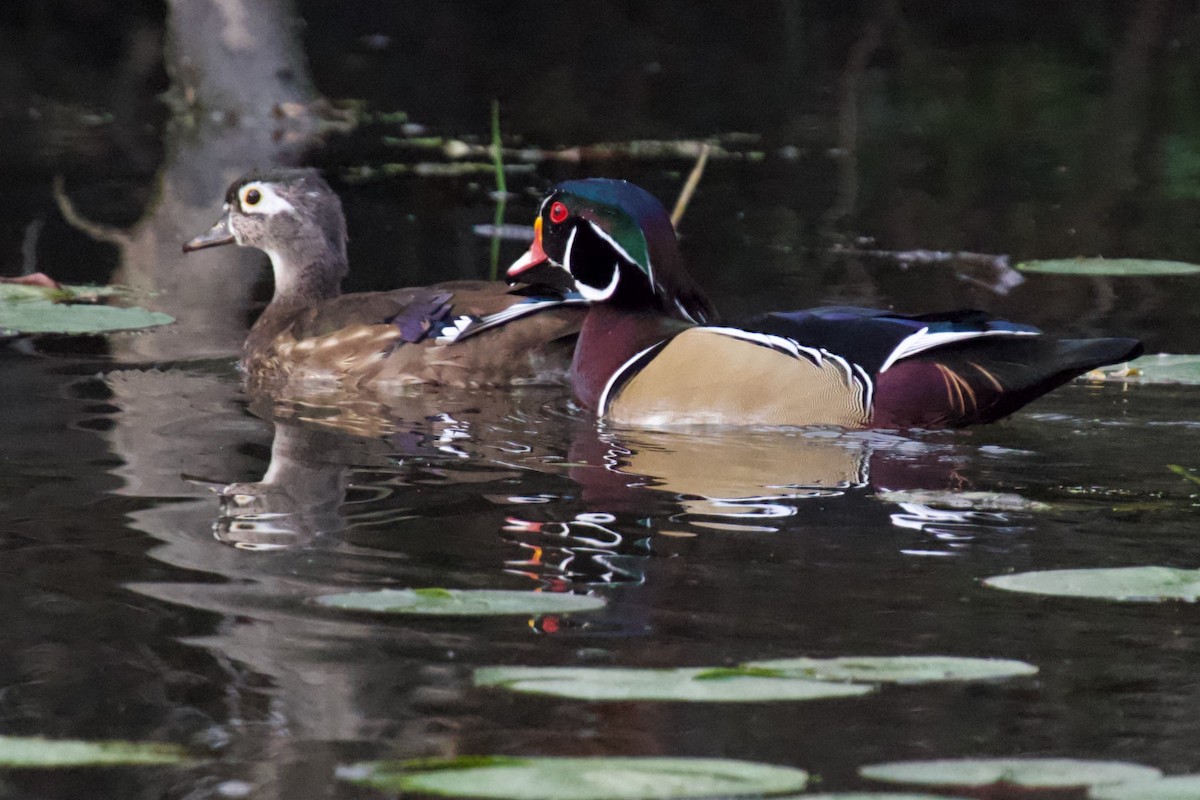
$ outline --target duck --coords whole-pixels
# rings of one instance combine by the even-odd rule
[[[252,386],[278,392],[300,388],[332,386],[340,391],[379,392],[414,384],[474,387],[562,381],[585,313],[583,297],[570,290],[570,281],[558,271],[547,271],[548,282],[536,280],[517,290],[502,281],[456,281],[378,292],[343,294],[340,286],[348,271],[346,222],[340,199],[316,168],[282,168],[246,175],[229,185],[222,215],[210,229],[182,244],[185,253],[231,244],[263,250],[269,258],[275,280],[272,299],[247,333],[239,364]]]
[[[688,426],[836,426],[844,428],[929,429],[957,428],[999,420],[1077,376],[1101,366],[1130,360],[1143,352],[1141,342],[1131,338],[1057,339],[1035,328],[972,309],[911,315],[870,308],[832,306],[761,314],[740,325],[711,324],[669,311],[678,303],[687,308],[690,279],[686,276],[678,242],[666,210],[652,194],[625,180],[596,178],[561,182],[545,195],[535,219],[535,238],[528,251],[508,268],[509,280],[516,280],[547,264],[568,273],[580,295],[591,303],[583,322],[568,375],[577,402],[611,425],[653,428]]]

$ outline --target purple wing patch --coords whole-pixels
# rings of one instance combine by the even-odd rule
[[[399,329],[402,342],[415,343],[423,340],[436,325],[438,330],[448,322],[450,316],[452,292],[441,292],[416,299],[401,312],[388,321]]]

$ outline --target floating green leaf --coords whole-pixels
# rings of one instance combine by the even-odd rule
[[[50,286],[35,284],[0,283],[0,303],[35,301],[41,300],[59,302],[89,302],[100,297],[126,295],[132,293],[126,287],[109,285],[68,285]]]
[[[1196,601],[1200,596],[1200,570],[1153,566],[1136,567],[1050,570],[1021,573],[986,578],[983,583],[990,587],[1010,591],[1053,596],[1089,598],[1128,602],[1157,602],[1169,600]]]
[[[886,782],[938,786],[984,786],[996,784],[1007,784],[1030,788],[1055,788],[1084,787],[1152,779],[1162,776],[1161,772],[1153,768],[1129,763],[1047,758],[983,758],[896,762],[866,766],[859,769],[860,776]]]
[[[1038,668],[1034,665],[1014,660],[944,656],[897,656],[893,657],[845,657],[824,659],[798,658],[750,662],[747,666],[779,670],[782,674],[824,681],[850,681],[909,684],[961,681],[995,680],[1037,674]]]
[[[1200,265],[1174,261],[1121,258],[1070,258],[1068,259],[1036,260],[1016,264],[1016,268],[1022,272],[1068,275],[1101,276],[1146,276],[1187,275],[1200,273]]]
[[[0,284],[0,333],[15,334],[53,333],[72,334],[85,334],[137,329],[168,324],[175,320],[169,315],[139,308],[101,305],[78,301],[122,293],[120,287],[66,286],[55,288],[14,284]]]
[[[875,687],[868,685],[828,682],[798,677],[768,670],[721,670],[721,675],[713,675],[718,671],[705,668],[660,669],[540,667],[493,667],[476,670],[474,679],[477,686],[496,686],[523,693],[552,695],[594,701],[647,700],[652,701],[730,702],[798,701],[857,696],[872,692]]]
[[[478,757],[463,759],[363,763],[339,771],[340,778],[391,792],[410,792],[453,797],[523,800],[666,800],[670,798],[694,798],[774,795],[802,790],[807,782],[807,773],[799,769],[724,759],[635,757],[556,758],[508,758],[480,761]]]
[[[941,794],[937,795],[906,793],[878,792],[847,792],[843,793],[804,794],[782,798],[776,800],[964,800],[966,799]]]
[[[1200,800],[1200,775],[1182,775],[1150,780],[1142,780],[1093,788],[1088,796],[1094,800]]]
[[[1088,378],[1139,383],[1200,385],[1200,355],[1186,354],[1156,354],[1138,358],[1119,368],[1098,370],[1088,374]]]
[[[1027,499],[1017,494],[981,491],[898,490],[881,492],[874,495],[875,499],[890,503],[914,503],[931,506],[960,509],[1003,511],[1047,511],[1051,507],[1046,503]]]
[[[454,590],[438,588],[422,588],[398,590],[390,589],[330,595],[317,598],[318,604],[349,610],[396,614],[468,616],[563,614],[596,610],[605,606],[603,598],[582,595],[510,590]]]
[[[18,768],[44,768],[88,766],[178,764],[189,761],[185,751],[178,747],[166,744],[110,741],[55,740],[36,737],[0,736],[0,766]]]

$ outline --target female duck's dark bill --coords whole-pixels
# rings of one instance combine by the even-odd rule
[[[548,261],[548,257],[544,251],[542,243],[542,217],[535,218],[534,227],[535,236],[532,244],[527,252],[509,267],[506,274],[510,278],[514,278],[530,269]]]
[[[182,250],[186,253],[206,248],[235,243],[235,238],[229,225],[230,215],[227,213],[212,226],[208,231],[193,238],[183,243]]]

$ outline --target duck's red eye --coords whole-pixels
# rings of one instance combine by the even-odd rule
[[[549,219],[552,223],[557,224],[561,223],[568,217],[568,210],[564,203],[557,201],[551,205],[549,212]]]

